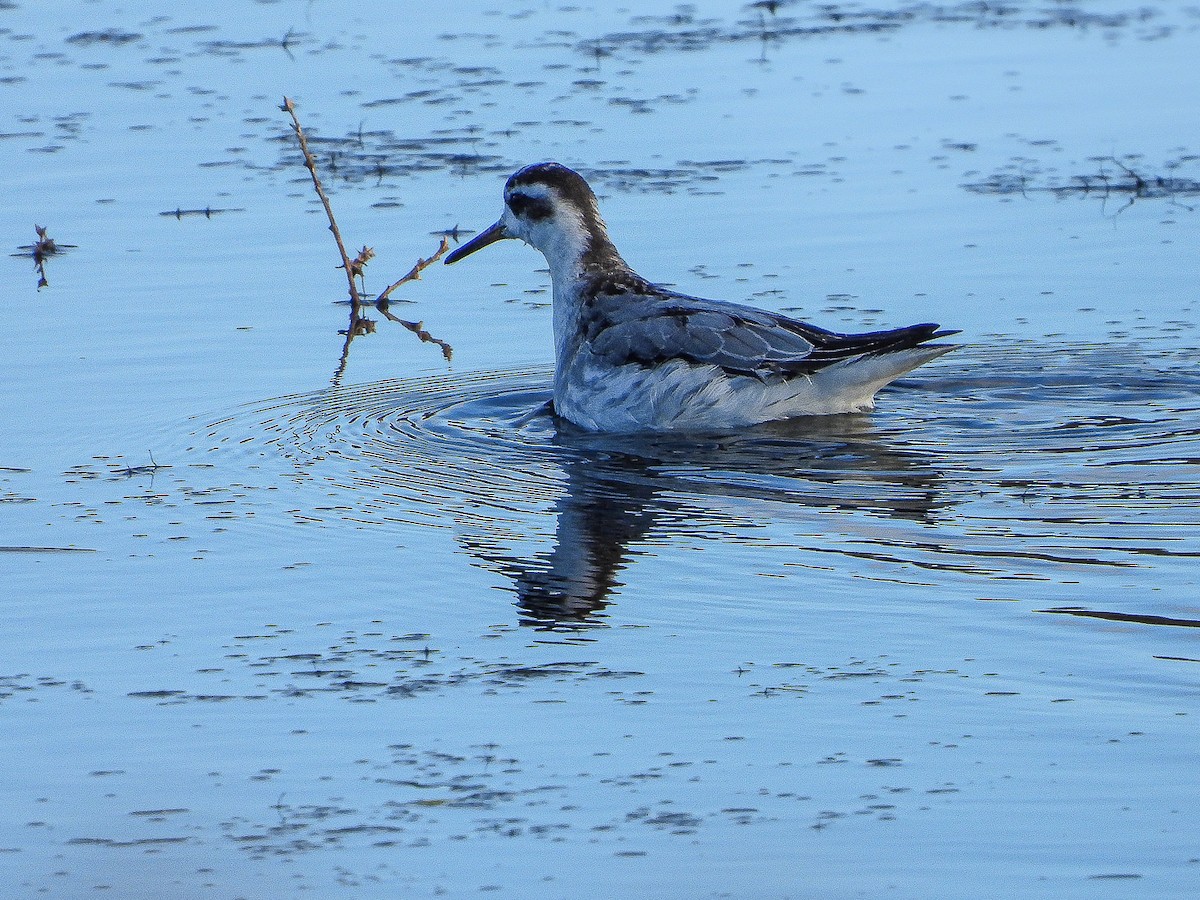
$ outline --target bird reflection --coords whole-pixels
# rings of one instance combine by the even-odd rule
[[[514,581],[523,624],[541,625],[582,626],[599,623],[612,591],[621,585],[617,577],[654,523],[677,504],[660,497],[656,503],[656,486],[639,476],[640,463],[633,459],[593,459],[581,457],[565,461],[566,491],[554,505],[555,537],[551,550],[526,559],[498,560],[498,569]]]
[[[734,530],[766,521],[808,516],[824,510],[865,511],[874,515],[922,523],[950,502],[939,493],[940,471],[925,454],[889,446],[872,432],[869,421],[858,415],[768,426],[730,438],[626,438],[559,432],[554,442],[562,452],[563,491],[551,509],[556,524],[550,549],[530,554],[507,552],[477,530],[462,541],[482,563],[513,581],[522,624],[557,631],[577,631],[605,624],[613,594],[623,586],[622,573],[653,537],[727,538]]]

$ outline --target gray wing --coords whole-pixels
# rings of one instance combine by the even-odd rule
[[[733,374],[767,378],[811,373],[839,361],[864,354],[894,352],[949,334],[930,324],[855,335],[841,335],[774,313],[736,304],[694,298],[659,290],[652,293],[595,294],[587,333],[592,351],[614,365],[632,363],[650,367],[675,358],[698,364],[711,364]]]
[[[631,318],[627,309],[621,321],[611,322],[599,329],[591,341],[592,350],[615,364],[634,362],[649,366],[674,358],[681,358],[697,364],[709,364],[740,374],[766,374],[794,368],[811,354],[814,344],[802,335],[782,327],[765,314],[751,315],[738,311],[670,304],[657,304]]]

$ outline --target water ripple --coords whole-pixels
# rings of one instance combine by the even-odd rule
[[[310,506],[288,512],[309,522],[404,523],[450,527],[476,561],[511,578],[526,614],[534,621],[578,624],[599,618],[630,559],[664,546],[726,541],[795,548],[793,564],[817,570],[849,565],[866,576],[926,580],[931,572],[995,579],[1054,581],[1200,557],[1191,528],[1200,522],[1200,382],[1187,353],[1066,345],[1036,350],[1005,344],[966,350],[883,393],[876,414],[789,421],[736,434],[686,438],[586,436],[560,427],[542,409],[551,396],[549,369],[385,381],[283,397],[240,409],[197,433],[212,449],[234,448],[279,462]]]

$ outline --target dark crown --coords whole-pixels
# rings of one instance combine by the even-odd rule
[[[595,195],[583,177],[573,170],[556,162],[543,162],[524,167],[510,177],[505,188],[506,195],[518,190],[522,187],[538,184],[553,188],[559,196],[581,209],[594,208],[596,203]]]

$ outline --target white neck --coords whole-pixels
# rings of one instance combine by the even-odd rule
[[[591,254],[597,241],[612,247],[602,224],[599,234],[586,228],[582,219],[572,210],[564,210],[554,221],[536,229],[529,242],[545,256],[552,283],[553,307],[553,322],[556,356],[560,372],[568,357],[577,349],[582,311],[581,292],[584,285]]]

